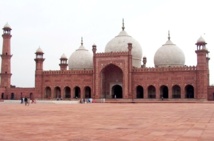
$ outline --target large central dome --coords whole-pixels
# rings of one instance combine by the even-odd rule
[[[125,29],[124,24],[123,22],[123,24],[122,31],[119,33],[120,34],[108,42],[105,48],[105,52],[127,52],[128,50],[128,43],[132,43],[132,63],[134,67],[139,67],[137,68],[141,67],[142,50],[141,46],[140,45],[137,41],[127,34],[127,32],[123,29]]]

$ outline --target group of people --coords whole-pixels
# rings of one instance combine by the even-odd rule
[[[80,103],[92,103],[92,99],[90,98],[86,99],[80,99]]]
[[[31,102],[30,98],[25,97],[21,97],[21,104],[23,104],[24,102],[25,106],[29,106],[30,104],[30,100]],[[36,102],[33,98],[31,103],[36,103]]]

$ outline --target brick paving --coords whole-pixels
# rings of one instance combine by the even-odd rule
[[[15,103],[13,104],[1,102],[0,105],[0,141],[214,141],[214,103],[149,103],[133,104],[129,103],[117,104],[102,103],[82,104],[43,104],[39,103],[28,106],[24,106],[23,104]]]

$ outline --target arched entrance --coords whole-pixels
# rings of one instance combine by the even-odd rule
[[[160,88],[160,98],[168,98],[168,87],[164,85],[163,84]]]
[[[4,99],[4,93],[1,94],[1,99]]]
[[[59,87],[55,87],[54,91],[55,93],[55,98],[60,99],[61,99],[61,91]]]
[[[88,85],[86,88],[85,86],[85,98],[91,98],[91,89]]]
[[[51,88],[50,87],[46,87],[45,90],[45,98],[50,99],[51,97]]]
[[[156,98],[156,90],[154,86],[150,85],[148,88],[148,98]]]
[[[100,74],[101,86],[101,93],[100,98],[113,98],[114,96],[114,94],[119,93],[115,96],[118,98],[122,98],[123,96],[122,92],[123,80],[123,73],[121,69],[117,66],[113,64],[110,64],[103,68],[103,69]]]
[[[29,95],[30,99],[34,99],[33,93],[30,93],[30,97]]]
[[[112,88],[112,98],[123,98],[123,93],[122,95],[123,91],[122,93],[122,87],[119,85],[114,85]]]
[[[175,84],[172,88],[172,98],[181,98],[181,90],[180,86],[176,85]]]
[[[71,91],[69,87],[65,87],[64,92],[65,93],[64,98],[71,98]]]
[[[11,95],[10,99],[13,100],[15,99],[15,97],[14,93],[11,93]]]
[[[144,98],[144,91],[142,86],[137,86],[136,89],[136,98]]]
[[[74,98],[80,98],[80,87],[76,86],[74,89]]]
[[[187,98],[194,98],[194,87],[192,85],[188,85],[185,87],[186,97]]]

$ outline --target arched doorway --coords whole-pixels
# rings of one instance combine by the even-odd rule
[[[156,98],[156,90],[154,86],[152,85],[151,84],[148,88],[148,98]]]
[[[85,89],[85,98],[91,98],[91,88],[88,86],[86,86]]]
[[[4,93],[1,94],[1,99],[4,99]]]
[[[30,99],[34,99],[33,93],[30,93],[30,97],[29,95]]]
[[[122,97],[120,98],[124,97],[122,95],[123,78],[123,73],[121,69],[117,66],[113,64],[110,64],[103,68],[103,69],[100,74],[101,86],[101,93],[100,98],[110,98],[114,97],[112,92],[119,93],[115,91],[121,91],[117,98]],[[115,85],[119,85],[115,87],[114,87]]]
[[[187,85],[185,88],[186,98],[194,98],[194,87],[191,85]]]
[[[61,89],[59,87],[55,87],[55,91],[54,89],[55,94],[55,98],[60,99],[61,99]]]
[[[123,93],[122,95],[123,91],[122,93],[122,87],[119,85],[114,85],[112,88],[112,98],[123,98]]]
[[[80,98],[80,87],[76,86],[74,89],[74,98]]]
[[[164,85],[163,84],[160,88],[160,98],[168,98],[168,87]]]
[[[51,97],[51,88],[50,87],[46,87],[45,90],[45,98],[50,99]]]
[[[181,98],[181,90],[180,86],[176,85],[175,84],[172,88],[172,98]]]
[[[10,99],[13,100],[15,99],[15,97],[14,93],[11,93],[11,95]]]
[[[71,98],[71,91],[70,87],[65,87],[64,92],[65,94],[64,96],[67,100],[67,98]]]
[[[137,86],[136,89],[136,98],[144,98],[144,91],[142,86]]]

